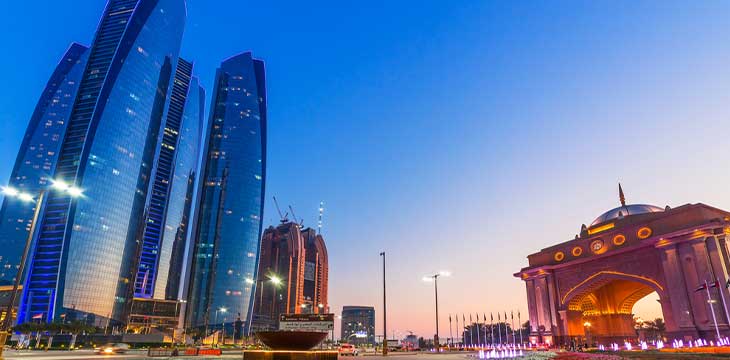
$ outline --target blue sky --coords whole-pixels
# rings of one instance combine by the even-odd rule
[[[190,0],[182,55],[196,62],[196,71],[209,92],[217,63],[231,55],[248,49],[266,62],[269,109],[269,156],[265,226],[278,221],[270,196],[276,195],[282,204],[291,204],[308,225],[315,225],[319,200],[326,202],[324,234],[330,251],[330,300],[336,312],[344,305],[377,305],[380,310],[380,250],[390,253],[389,320],[399,334],[411,330],[427,337],[433,333],[431,287],[419,281],[424,274],[448,268],[454,275],[440,283],[443,337],[448,313],[525,310],[524,285],[511,275],[526,264],[526,255],[554,243],[571,239],[582,225],[618,203],[616,183],[622,181],[629,202],[676,206],[697,201],[730,210],[727,134],[730,129],[730,54],[728,2],[604,1],[509,2],[505,1],[212,1]],[[23,133],[38,96],[60,56],[72,41],[90,44],[104,1],[79,0],[71,2],[46,1],[10,2],[0,16],[0,37],[7,52],[0,59],[4,85],[0,92],[0,181],[7,181]]]

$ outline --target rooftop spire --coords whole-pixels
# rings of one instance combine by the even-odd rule
[[[620,182],[619,184],[619,196],[620,202],[622,206],[626,206],[626,202],[624,194]]]

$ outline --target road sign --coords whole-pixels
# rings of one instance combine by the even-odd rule
[[[327,332],[334,329],[334,314],[280,314],[279,328],[280,330],[293,331],[316,331]]]

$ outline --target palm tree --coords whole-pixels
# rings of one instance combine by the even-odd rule
[[[73,349],[76,343],[77,337],[80,334],[91,334],[96,332],[97,328],[80,321],[75,321],[64,325],[64,330],[72,335],[71,341],[69,345],[69,350]]]

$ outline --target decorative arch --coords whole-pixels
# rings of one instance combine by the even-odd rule
[[[615,280],[624,280],[636,282],[643,284],[651,288],[659,294],[660,298],[664,295],[665,288],[657,281],[648,277],[639,275],[616,271],[604,270],[595,273],[589,276],[579,283],[565,292],[561,298],[561,305],[564,305],[574,298],[582,298],[582,295],[588,294],[601,287]],[[651,291],[644,295],[651,293]]]

